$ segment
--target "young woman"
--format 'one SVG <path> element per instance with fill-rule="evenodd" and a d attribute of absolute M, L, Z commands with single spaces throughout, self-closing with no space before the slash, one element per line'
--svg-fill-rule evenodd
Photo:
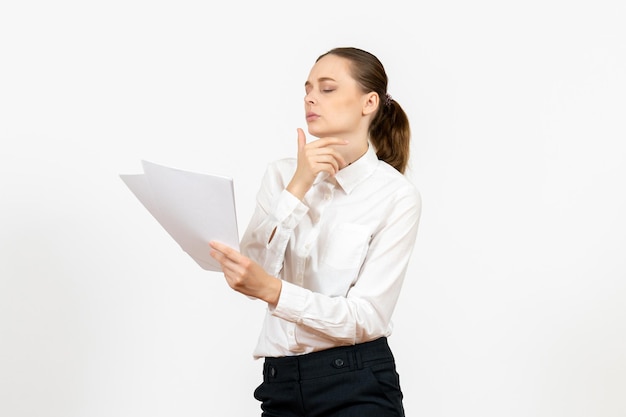
<path fill-rule="evenodd" d="M 235 291 L 266 301 L 268 306 L 254 356 L 265 360 L 263 383 L 254 391 L 255 398 L 261 401 L 262 416 L 361 416 L 404 416 L 401 390 L 393 356 L 386 340 L 392 330 L 392 317 L 415 242 L 421 210 L 421 200 L 418 191 L 403 174 L 408 162 L 410 133 L 407 116 L 400 106 L 387 92 L 387 76 L 381 62 L 372 54 L 357 48 L 334 48 L 317 59 L 305 83 L 304 107 L 309 134 L 318 139 L 307 142 L 303 129 L 298 129 L 297 158 L 281 159 L 269 165 L 258 193 L 256 210 L 242 239 L 240 252 L 217 242 L 211 242 L 212 256 L 220 262 L 227 282 Z"/>

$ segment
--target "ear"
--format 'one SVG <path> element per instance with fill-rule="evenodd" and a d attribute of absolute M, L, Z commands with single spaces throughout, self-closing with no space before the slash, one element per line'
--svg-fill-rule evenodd
<path fill-rule="evenodd" d="M 378 94 L 375 92 L 371 92 L 364 95 L 363 109 L 362 111 L 364 116 L 367 115 L 374 114 L 378 107 L 380 102 Z"/>

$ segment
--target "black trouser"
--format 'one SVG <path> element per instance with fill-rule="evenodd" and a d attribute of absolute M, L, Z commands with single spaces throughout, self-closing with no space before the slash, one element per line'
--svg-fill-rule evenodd
<path fill-rule="evenodd" d="M 376 340 L 352 346 L 339 347 L 303 355 L 265 359 L 263 374 L 263 383 L 255 390 L 254 397 L 261 402 L 262 417 L 404 417 L 402 401 L 403 395 L 400 388 L 399 377 L 396 371 L 394 358 L 385 337 Z"/>

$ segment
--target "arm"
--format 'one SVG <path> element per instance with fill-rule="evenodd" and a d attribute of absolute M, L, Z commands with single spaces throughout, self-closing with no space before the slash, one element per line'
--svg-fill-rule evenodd
<path fill-rule="evenodd" d="M 324 172 L 334 175 L 345 162 L 342 157 L 330 146 L 345 144 L 344 140 L 333 138 L 320 139 L 307 144 L 303 130 L 298 128 L 298 158 L 295 170 L 275 164 L 270 166 L 264 176 L 260 190 L 257 195 L 257 204 L 252 218 L 241 241 L 241 253 L 217 242 L 210 243 L 213 250 L 211 254 L 221 265 L 226 279 L 231 288 L 246 295 L 264 300 L 271 306 L 276 305 L 281 289 L 281 280 L 277 278 L 282 268 L 286 248 L 293 230 L 308 211 L 308 207 L 301 201 L 319 173 Z M 285 188 L 285 173 L 291 175 L 293 171 L 293 176 Z M 290 163 L 284 159 L 277 164 Z"/>
<path fill-rule="evenodd" d="M 257 202 L 255 211 L 241 241 L 241 252 L 258 263 L 271 275 L 278 276 L 282 268 L 286 248 L 294 229 L 307 213 L 309 209 L 302 201 L 319 173 L 325 172 L 332 176 L 342 167 L 346 165 L 342 156 L 334 149 L 332 145 L 346 145 L 346 141 L 335 138 L 319 139 L 307 144 L 303 130 L 298 128 L 298 154 L 296 167 L 284 165 L 293 163 L 292 160 L 283 160 L 269 166 L 263 178 L 260 190 L 257 194 Z"/>
<path fill-rule="evenodd" d="M 306 328 L 305 330 L 347 343 L 358 343 L 386 333 L 389 328 L 391 317 L 397 302 L 415 241 L 421 209 L 421 201 L 417 193 L 409 192 L 392 202 L 393 210 L 372 238 L 357 280 L 344 296 L 330 296 L 314 292 L 284 281 L 278 303 L 271 311 L 273 315 Z"/>

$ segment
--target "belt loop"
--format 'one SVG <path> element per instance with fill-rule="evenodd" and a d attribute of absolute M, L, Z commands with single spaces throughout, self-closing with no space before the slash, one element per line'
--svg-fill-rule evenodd
<path fill-rule="evenodd" d="M 361 369 L 363 368 L 363 364 L 360 350 L 358 348 L 354 353 L 356 365 L 356 369 Z"/>

